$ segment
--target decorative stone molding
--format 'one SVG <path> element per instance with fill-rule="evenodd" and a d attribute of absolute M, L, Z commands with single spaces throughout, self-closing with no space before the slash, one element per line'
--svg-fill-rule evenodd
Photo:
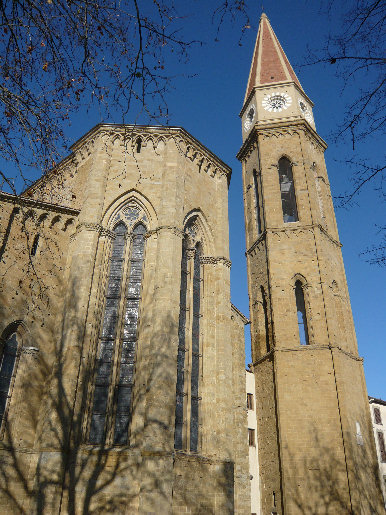
<path fill-rule="evenodd" d="M 170 231 L 177 236 L 178 236 L 182 238 L 184 236 L 184 232 L 179 228 L 177 226 L 161 225 L 163 226 L 158 226 L 158 227 L 147 232 L 148 233 L 144 236 L 147 238 L 152 237 L 150 236 L 156 235 L 163 230 Z"/>
<path fill-rule="evenodd" d="M 222 256 L 217 257 L 211 256 L 202 256 L 200 259 L 200 263 L 203 264 L 211 264 L 215 265 L 220 264 L 225 266 L 229 268 L 231 268 L 231 261 L 228 259 Z"/>
<path fill-rule="evenodd" d="M 39 352 L 40 352 L 38 348 L 37 347 L 29 346 L 27 347 L 22 347 L 21 350 L 21 354 L 25 355 L 30 356 L 36 360 L 38 359 Z"/>

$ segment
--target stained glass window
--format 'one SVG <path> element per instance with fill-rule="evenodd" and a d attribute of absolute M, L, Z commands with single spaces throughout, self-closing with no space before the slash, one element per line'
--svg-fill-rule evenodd
<path fill-rule="evenodd" d="M 175 429 L 175 449 L 183 449 L 183 433 L 184 411 L 184 377 L 185 355 L 186 350 L 185 345 L 186 317 L 187 276 L 188 278 L 187 261 L 187 238 L 184 238 L 183 242 L 181 266 L 180 304 L 178 336 L 177 373 L 176 396 Z"/>
<path fill-rule="evenodd" d="M 141 292 L 142 272 L 144 255 L 145 237 L 146 229 L 141 223 L 134 228 L 131 254 L 129 276 L 125 297 L 126 303 L 124 317 L 124 323 L 121 354 L 119 369 L 118 380 L 116 388 L 116 414 L 114 436 L 114 444 L 127 444 L 131 410 L 132 390 L 133 386 L 136 348 L 139 307 Z"/>
<path fill-rule="evenodd" d="M 297 211 L 294 185 L 292 167 L 291 163 L 288 158 L 282 157 L 279 161 L 279 176 L 281 196 L 283 216 L 284 223 L 293 222 L 298 221 L 298 215 Z"/>
<path fill-rule="evenodd" d="M 114 428 L 113 444 L 127 444 L 131 411 L 131 405 L 137 335 L 138 316 L 140 299 L 145 240 L 144 235 L 146 230 L 143 224 L 139 224 L 134 228 L 130 252 L 130 260 L 127 275 L 127 280 L 124 281 L 124 264 L 127 241 L 126 235 L 127 231 L 126 225 L 121 222 L 114 229 L 115 236 L 110 257 L 109 272 L 106 289 L 104 310 L 98 348 L 89 438 L 89 442 L 93 444 L 102 444 L 105 440 L 108 428 L 113 424 Z M 122 327 L 119 317 L 120 307 L 124 294 L 123 333 L 118 335 L 118 328 Z M 122 284 L 127 283 L 125 292 Z M 112 409 L 108 409 L 111 402 Z"/>
<path fill-rule="evenodd" d="M 195 249 L 193 279 L 193 308 L 192 312 L 193 316 L 192 323 L 192 357 L 191 361 L 192 365 L 191 376 L 191 408 L 190 431 L 190 451 L 197 451 L 198 443 L 199 402 L 199 371 L 200 349 L 200 299 L 201 291 L 200 254 L 200 244 L 198 243 Z"/>
<path fill-rule="evenodd" d="M 183 242 L 181 267 L 180 304 L 179 329 L 179 340 L 177 358 L 176 410 L 175 415 L 175 449 L 182 449 L 186 448 L 194 452 L 198 451 L 199 421 L 199 403 L 200 352 L 201 267 L 200 259 L 201 255 L 201 248 L 198 242 L 193 249 L 188 249 L 188 235 Z M 190 237 L 196 237 L 193 229 L 189 226 L 186 231 Z M 191 325 L 187 326 L 187 310 L 191 311 Z M 191 348 L 186 347 L 187 341 L 186 335 L 190 333 L 192 337 L 187 340 L 191 342 Z M 188 260 L 188 251 L 195 255 L 193 260 Z M 186 374 L 190 382 L 190 387 L 188 390 Z M 189 370 L 185 368 L 188 362 Z"/>

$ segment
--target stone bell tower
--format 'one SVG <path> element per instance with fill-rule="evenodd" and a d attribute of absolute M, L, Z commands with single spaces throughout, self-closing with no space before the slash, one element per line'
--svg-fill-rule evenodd
<path fill-rule="evenodd" d="M 242 164 L 252 341 L 252 356 L 256 385 L 259 461 L 261 489 L 261 513 L 291 514 L 296 513 L 366 514 L 383 512 L 362 362 L 358 351 L 339 239 L 324 158 L 326 144 L 316 132 L 312 111 L 313 104 L 304 91 L 264 13 L 261 18 L 243 107 L 241 113 L 243 141 L 238 157 Z"/>

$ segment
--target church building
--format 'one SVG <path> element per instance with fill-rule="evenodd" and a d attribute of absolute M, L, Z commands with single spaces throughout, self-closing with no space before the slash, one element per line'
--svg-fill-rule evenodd
<path fill-rule="evenodd" d="M 93 128 L 71 147 L 71 154 L 19 196 L 1 192 L 0 249 L 0 424 L 0 512 L 7 514 L 251 514 L 251 475 L 249 462 L 244 327 L 250 321 L 231 303 L 228 212 L 229 167 L 182 127 L 100 124 Z M 362 361 L 358 352 L 338 234 L 324 157 L 326 144 L 317 133 L 312 112 L 313 103 L 306 95 L 264 13 L 260 23 L 241 114 L 243 142 L 238 154 L 242 167 L 248 279 L 255 395 L 257 452 L 254 462 L 260 514 L 382 514 L 383 506 Z"/>

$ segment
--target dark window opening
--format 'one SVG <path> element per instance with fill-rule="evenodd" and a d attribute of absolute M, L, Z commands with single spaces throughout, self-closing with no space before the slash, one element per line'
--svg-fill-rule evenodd
<path fill-rule="evenodd" d="M 375 423 L 378 424 L 382 425 L 382 421 L 380 409 L 375 407 L 374 408 L 374 413 Z"/>
<path fill-rule="evenodd" d="M 378 440 L 380 455 L 382 464 L 386 462 L 386 450 L 383 432 L 379 431 L 378 430 L 377 435 Z"/>
<path fill-rule="evenodd" d="M 196 452 L 198 448 L 198 435 L 199 413 L 199 370 L 200 348 L 200 308 L 201 284 L 200 257 L 201 253 L 200 244 L 198 243 L 195 248 L 195 252 L 193 270 L 193 294 L 192 341 L 191 376 L 191 408 L 190 431 L 190 450 Z"/>
<path fill-rule="evenodd" d="M 183 449 L 183 433 L 184 411 L 184 378 L 185 352 L 186 310 L 187 282 L 188 271 L 187 268 L 187 238 L 185 237 L 183 241 L 182 249 L 181 272 L 180 295 L 180 308 L 178 334 L 179 341 L 178 345 L 177 362 L 176 404 L 175 417 L 175 440 L 174 447 L 177 449 Z"/>
<path fill-rule="evenodd" d="M 287 158 L 283 157 L 279 160 L 279 176 L 281 196 L 283 216 L 283 220 L 285 223 L 298 221 L 298 217 L 293 177 L 292 166 L 290 162 Z"/>
<path fill-rule="evenodd" d="M 40 235 L 38 234 L 36 234 L 34 239 L 33 242 L 31 249 L 31 253 L 30 251 L 31 256 L 35 256 L 38 248 Z"/>
<path fill-rule="evenodd" d="M 253 170 L 254 187 L 255 193 L 255 199 L 256 219 L 258 234 L 261 234 L 262 230 L 261 220 L 260 211 L 260 201 L 259 196 L 258 179 L 256 170 Z"/>
<path fill-rule="evenodd" d="M 301 345 L 308 345 L 309 343 L 308 331 L 306 311 L 305 306 L 304 293 L 301 281 L 297 280 L 295 284 L 295 293 L 296 301 L 297 315 L 299 335 Z"/>
<path fill-rule="evenodd" d="M 141 152 L 142 140 L 143 139 L 139 138 L 136 141 L 136 153 L 140 153 Z"/>
<path fill-rule="evenodd" d="M 0 370 L 0 424 L 3 419 L 9 394 L 10 387 L 16 361 L 18 344 L 16 333 L 12 333 L 6 340 L 3 345 L 2 352 Z"/>
<path fill-rule="evenodd" d="M 247 409 L 251 410 L 255 409 L 253 407 L 253 394 L 249 393 L 247 393 Z"/>
<path fill-rule="evenodd" d="M 264 316 L 265 336 L 266 352 L 270 352 L 270 342 L 269 327 L 268 310 L 266 298 L 266 295 L 263 287 L 261 287 L 261 291 L 263 308 Z"/>
<path fill-rule="evenodd" d="M 248 436 L 249 446 L 254 446 L 256 445 L 255 440 L 255 430 L 253 429 L 248 428 Z"/>

